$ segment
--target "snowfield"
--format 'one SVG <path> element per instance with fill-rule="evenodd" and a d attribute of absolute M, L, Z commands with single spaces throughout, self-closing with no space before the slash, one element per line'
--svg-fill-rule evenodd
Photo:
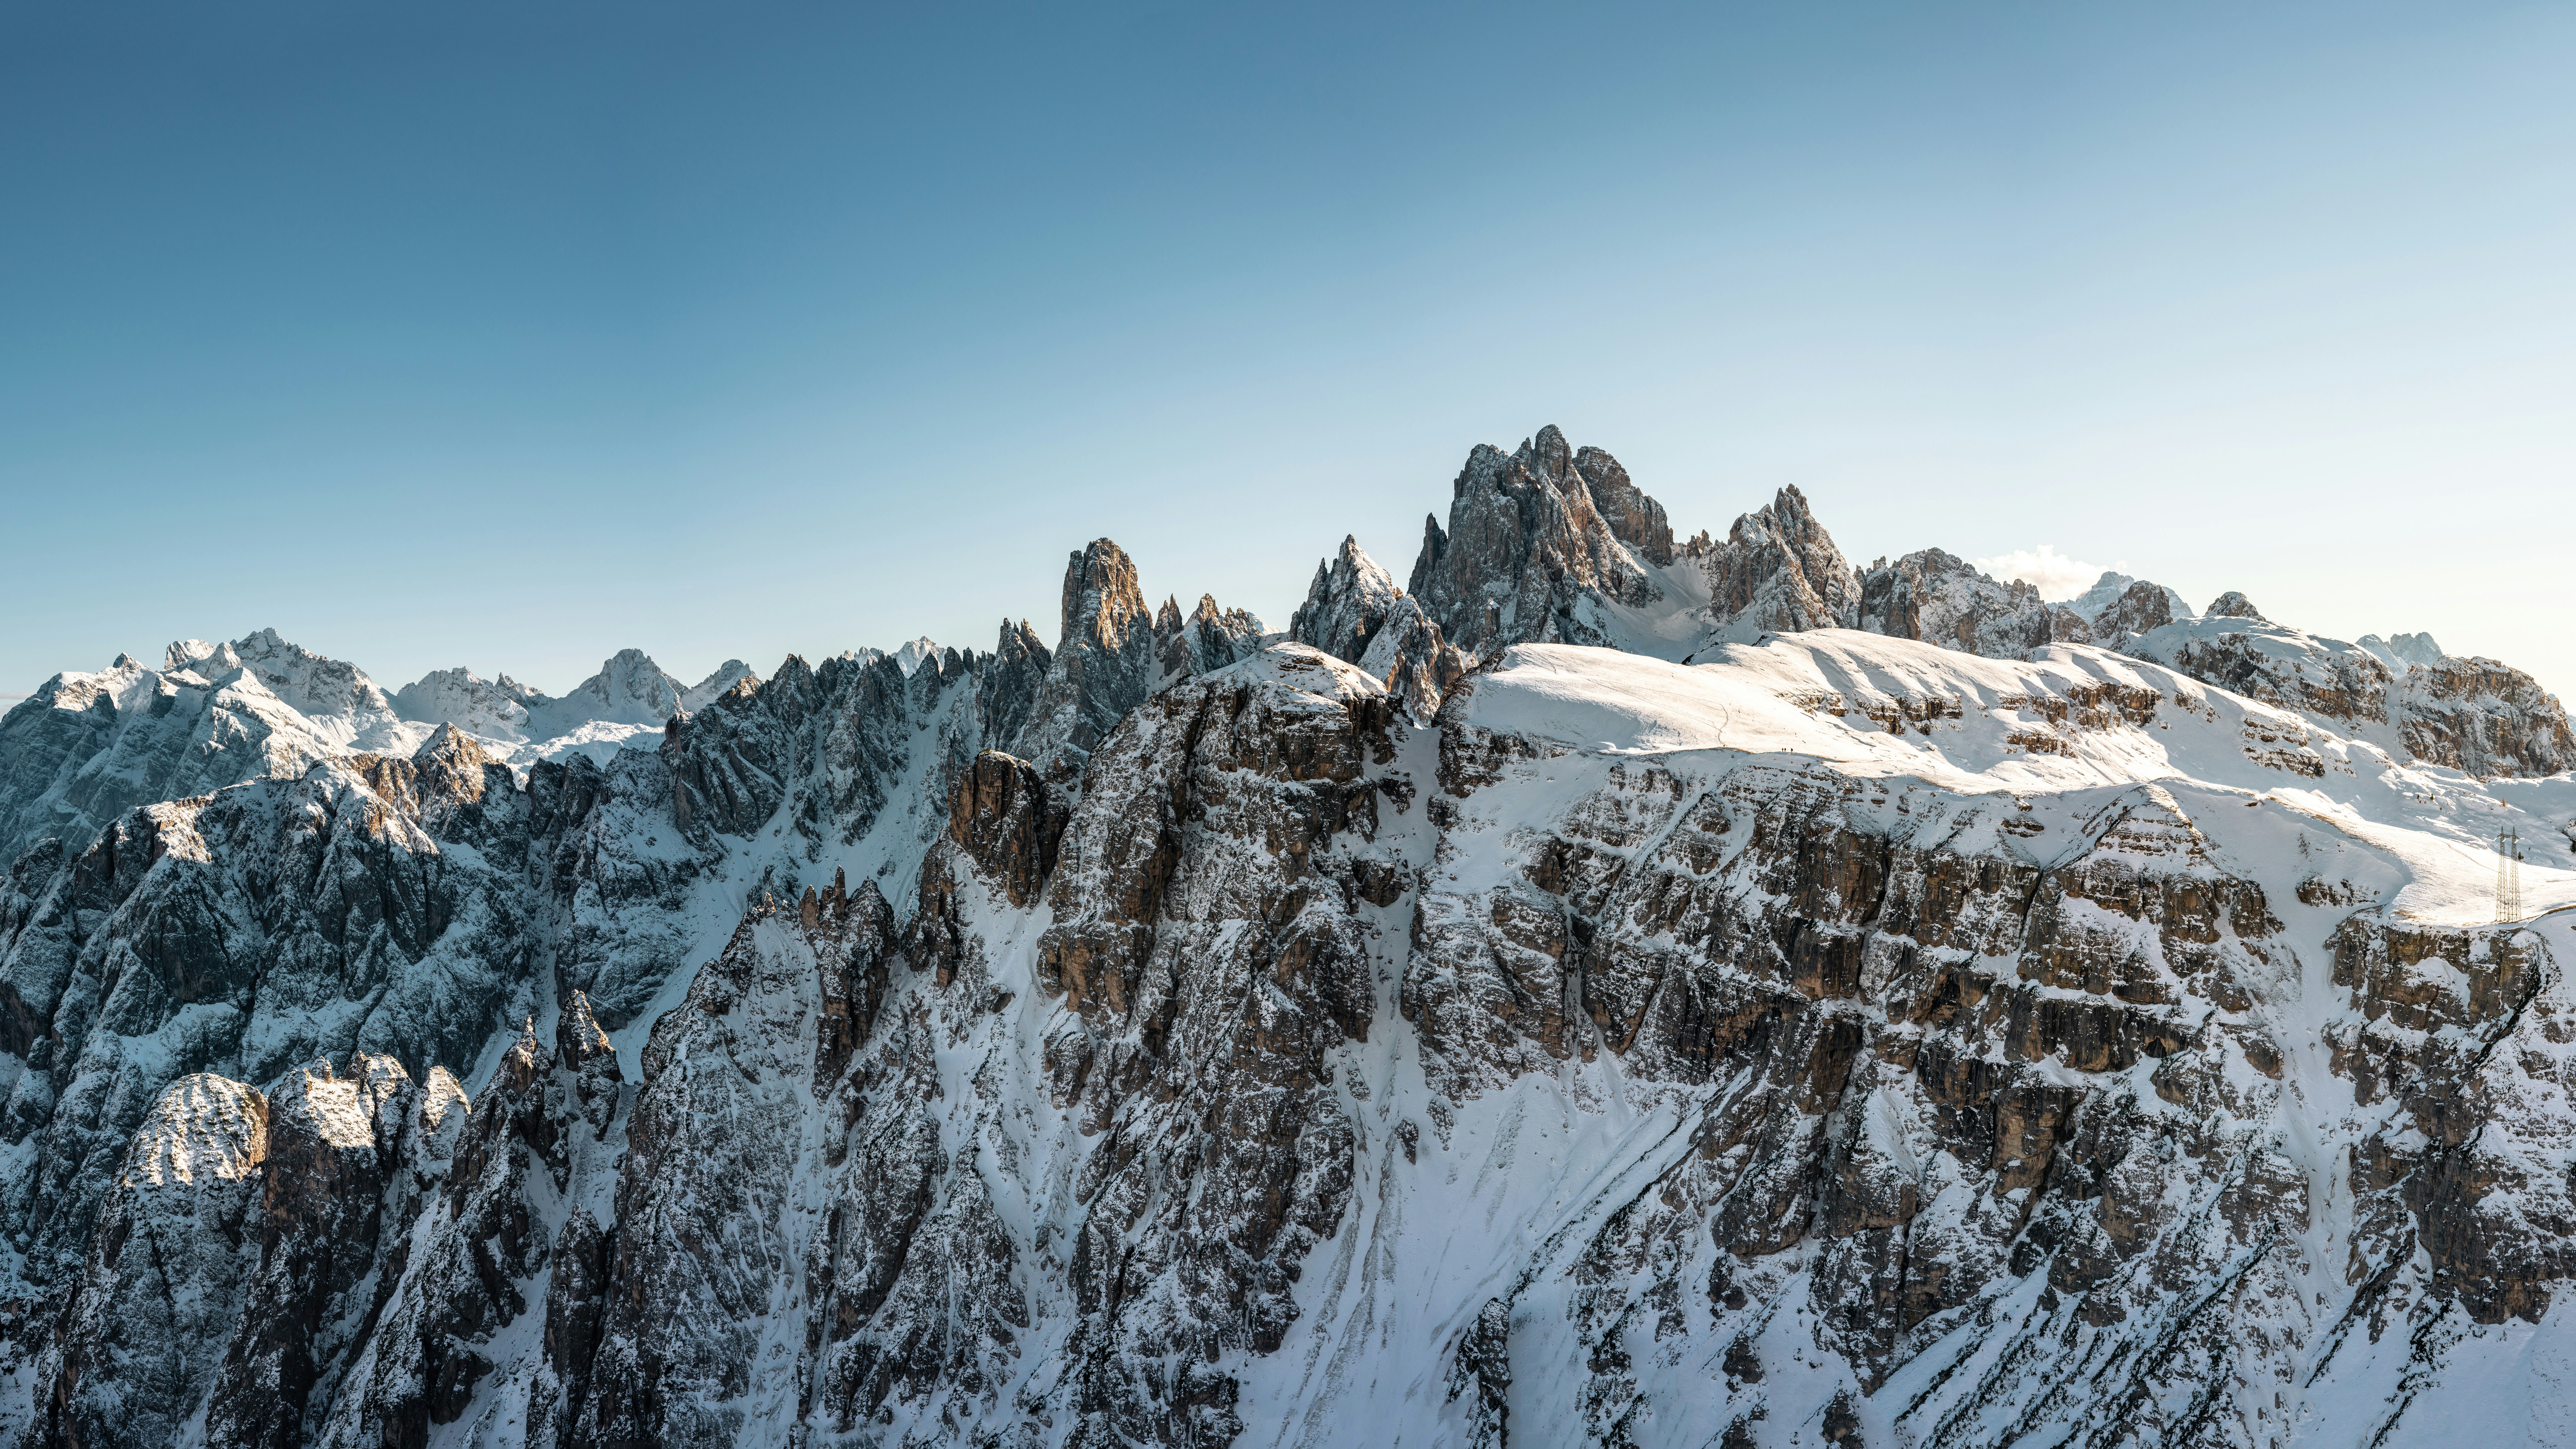
<path fill-rule="evenodd" d="M 1687 541 L 1611 456 L 1548 431 L 1470 455 L 1404 586 L 1348 538 L 1282 636 L 1240 609 L 1148 602 L 1132 560 L 1105 538 L 1070 554 L 1056 644 L 1006 621 L 990 654 L 913 642 L 683 683 L 633 649 L 563 696 L 448 669 L 393 692 L 269 632 L 57 677 L 0 721 L 0 1442 L 103 1446 L 1230 1446 L 1301 1449 L 2507 1445 L 2576 1444 L 2576 949 L 2576 735 L 2529 676 L 2409 634 L 2348 645 L 2116 574 L 2060 606 L 1935 548 L 1854 569 L 1796 493 Z M 2498 921 L 2499 832 L 2524 839 L 2519 918 Z"/>

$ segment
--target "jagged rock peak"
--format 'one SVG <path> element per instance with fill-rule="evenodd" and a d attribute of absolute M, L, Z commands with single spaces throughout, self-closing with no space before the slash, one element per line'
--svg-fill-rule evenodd
<path fill-rule="evenodd" d="M 600 671 L 562 696 L 532 700 L 528 705 L 534 737 L 543 738 L 568 732 L 582 724 L 597 721 L 639 725 L 660 725 L 682 707 L 683 695 L 693 692 L 678 679 L 664 671 L 641 649 L 626 648 L 603 661 Z"/>
<path fill-rule="evenodd" d="M 1191 614 L 1185 618 L 1178 609 L 1176 597 L 1168 597 L 1156 617 L 1154 628 L 1161 686 L 1227 666 L 1257 651 L 1264 631 L 1260 620 L 1243 609 L 1220 609 L 1212 595 L 1203 594 Z"/>
<path fill-rule="evenodd" d="M 1454 645 L 1446 643 L 1437 624 L 1411 596 L 1400 596 L 1358 662 L 1361 671 L 1382 684 L 1388 693 L 1400 699 L 1416 722 L 1428 724 L 1443 699 L 1473 667 L 1474 661 Z"/>
<path fill-rule="evenodd" d="M 475 738 L 453 723 L 444 723 L 412 754 L 415 764 L 435 761 L 456 766 L 479 766 L 493 759 Z"/>
<path fill-rule="evenodd" d="M 1588 488 L 1594 505 L 1617 538 L 1631 546 L 1645 562 L 1667 567 L 1675 561 L 1676 551 L 1671 528 L 1662 505 L 1633 483 L 1624 467 L 1607 451 L 1589 445 L 1574 453 L 1573 464 Z"/>
<path fill-rule="evenodd" d="M 1862 603 L 1857 577 L 1797 487 L 1780 488 L 1771 504 L 1736 519 L 1726 540 L 1699 553 L 1710 591 L 1710 615 L 1717 642 L 1744 642 L 1762 633 L 1854 626 Z"/>
<path fill-rule="evenodd" d="M 1006 618 L 1001 622 L 990 667 L 982 672 L 978 681 L 978 701 L 988 740 L 1008 743 L 1017 740 L 1025 728 L 1044 680 L 1050 669 L 1053 655 L 1025 619 L 1016 622 Z"/>
<path fill-rule="evenodd" d="M 926 661 L 936 660 L 941 647 L 925 636 L 904 643 L 891 655 L 904 675 L 909 677 Z"/>
<path fill-rule="evenodd" d="M 324 656 L 286 640 L 273 628 L 264 628 L 228 645 L 191 640 L 174 643 L 165 652 L 164 673 L 191 672 L 211 682 L 234 670 L 246 670 L 279 699 L 311 719 L 347 719 L 357 735 L 364 736 L 397 718 L 391 701 L 370 678 L 352 664 Z"/>
<path fill-rule="evenodd" d="M 2120 589 L 2088 612 L 2082 606 L 2092 593 L 2077 601 L 2075 611 L 2087 619 L 2093 641 L 2114 647 L 2125 637 L 2144 634 L 2173 623 L 2188 613 L 2177 608 L 2172 591 L 2142 580 L 2123 580 Z M 2121 576 L 2105 574 L 2105 583 Z"/>
<path fill-rule="evenodd" d="M 2372 633 L 2355 641 L 2357 647 L 2372 654 L 2388 665 L 2393 674 L 2402 675 L 2411 667 L 2436 665 L 2446 657 L 2446 653 L 2430 633 L 2400 633 L 2389 639 Z"/>
<path fill-rule="evenodd" d="M 1996 580 L 1965 560 L 1936 548 L 1911 553 L 1891 564 L 1880 560 L 1861 578 L 1858 626 L 1873 633 L 1920 640 L 1992 658 L 2020 658 L 2030 650 L 2061 639 L 2090 640 L 2089 627 L 2071 611 L 2051 610 L 2031 583 Z"/>
<path fill-rule="evenodd" d="M 682 709 L 693 711 L 734 689 L 747 680 L 755 689 L 762 681 L 741 659 L 728 659 L 697 684 L 681 692 L 680 700 Z"/>
<path fill-rule="evenodd" d="M 1137 571 L 1129 556 L 1113 541 L 1102 537 L 1069 556 L 1062 594 L 1058 651 L 1080 643 L 1116 654 L 1133 630 L 1150 627 L 1151 614 L 1140 588 Z"/>
<path fill-rule="evenodd" d="M 1391 576 L 1360 547 L 1354 536 L 1346 535 L 1333 559 L 1320 561 L 1305 602 L 1294 612 L 1289 629 L 1290 638 L 1351 662 L 1359 662 L 1402 593 Z"/>
<path fill-rule="evenodd" d="M 2065 602 L 2065 606 L 2087 621 L 2099 642 L 2114 642 L 2122 632 L 2137 633 L 2177 620 L 2195 617 L 2187 601 L 2175 591 L 2108 569 L 2085 592 Z M 2135 623 L 2122 624 L 2120 620 L 2150 618 L 2156 621 L 2142 627 Z M 2159 606 L 2148 603 L 2150 595 L 2162 601 Z"/>
<path fill-rule="evenodd" d="M 2269 622 L 2265 617 L 2242 592 L 2231 590 L 2218 596 L 2204 612 L 2206 617 L 2217 618 L 2243 618 Z"/>
<path fill-rule="evenodd" d="M 483 680 L 464 666 L 434 671 L 392 693 L 395 710 L 406 720 L 428 724 L 460 724 L 485 737 L 524 740 L 528 719 L 527 702 L 542 698 L 542 694 L 503 675 L 497 682 Z"/>
<path fill-rule="evenodd" d="M 1060 640 L 1013 747 L 1052 774 L 1072 775 L 1092 748 L 1162 681 L 1151 610 L 1145 601 L 1132 560 L 1113 541 L 1102 538 L 1070 556 L 1063 586 Z"/>
<path fill-rule="evenodd" d="M 1407 587 L 1451 643 L 1489 660 L 1515 642 L 1562 642 L 1600 645 L 1618 642 L 1603 620 L 1600 601 L 1637 608 L 1662 596 L 1643 559 L 1595 505 L 1589 482 L 1560 430 L 1550 425 L 1509 456 L 1490 445 L 1477 445 L 1455 481 L 1448 525 L 1427 518 L 1424 544 Z M 1623 492 L 1619 512 L 1631 530 L 1651 539 L 1654 510 Z M 1597 450 L 1587 450 L 1609 478 L 1616 465 Z"/>
<path fill-rule="evenodd" d="M 576 988 L 562 1010 L 557 1027 L 557 1048 L 560 1058 L 569 1063 L 578 1064 L 602 1053 L 613 1054 L 613 1048 L 606 1032 L 601 1028 L 586 993 Z"/>

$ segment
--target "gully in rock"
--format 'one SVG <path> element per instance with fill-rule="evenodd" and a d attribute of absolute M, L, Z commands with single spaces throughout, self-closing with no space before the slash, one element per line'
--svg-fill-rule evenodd
<path fill-rule="evenodd" d="M 1687 542 L 1615 458 L 1546 427 L 1514 450 L 1473 449 L 1404 584 L 1346 537 L 1280 635 L 1210 597 L 1150 606 L 1136 561 L 1102 538 L 1067 559 L 1054 640 L 1005 620 L 990 653 L 914 643 L 681 683 L 632 650 L 562 698 L 448 669 L 395 691 L 267 632 L 58 678 L 0 718 L 0 1234 L 0 1439 L 33 1445 L 1131 1445 L 2415 1444 L 2496 1412 L 2477 1386 L 2560 1362 L 2576 1264 L 2576 1036 L 2568 719 L 2527 674 L 2408 635 L 2347 644 L 2116 573 L 2060 604 L 1934 547 L 1854 569 L 1798 490 Z M 2530 843 L 2527 920 L 2495 923 L 2484 842 L 2511 825 Z"/>

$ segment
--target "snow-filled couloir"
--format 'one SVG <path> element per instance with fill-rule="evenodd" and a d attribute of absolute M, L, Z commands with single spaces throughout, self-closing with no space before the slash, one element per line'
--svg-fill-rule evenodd
<path fill-rule="evenodd" d="M 1005 620 L 989 653 L 914 643 L 683 685 L 633 653 L 562 699 L 448 670 L 394 694 L 268 636 L 58 680 L 0 721 L 0 815 L 18 852 L 0 894 L 0 1434 L 40 1444 L 1638 1446 L 2563 1444 L 2572 1434 L 2576 1001 L 2556 962 L 2576 947 L 2576 787 L 2564 709 L 2524 674 L 2411 636 L 2347 645 L 2116 574 L 2062 605 L 1933 548 L 1853 569 L 1797 492 L 1686 542 L 1613 458 L 1549 431 L 1470 455 L 1405 584 L 1346 539 L 1280 636 L 1210 598 L 1150 606 L 1134 562 L 1106 539 L 1068 558 L 1055 643 Z"/>

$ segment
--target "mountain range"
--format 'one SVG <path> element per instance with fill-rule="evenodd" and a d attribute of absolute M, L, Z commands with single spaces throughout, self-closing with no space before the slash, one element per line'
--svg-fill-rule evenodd
<path fill-rule="evenodd" d="M 1054 639 L 1005 619 L 989 652 L 915 642 L 681 682 L 633 649 L 560 698 L 452 668 L 394 690 L 266 632 L 54 677 L 0 723 L 0 1440 L 47 1445 L 1758 1446 L 2541 1444 L 2576 1437 L 2576 993 L 2555 966 L 2576 921 L 2576 741 L 2561 703 L 2519 670 L 2408 634 L 2344 642 L 2115 573 L 2063 604 L 1934 547 L 1856 568 L 1797 490 L 1686 540 L 1612 456 L 1551 429 L 1469 454 L 1403 582 L 1346 538 L 1281 633 L 1212 598 L 1152 605 L 1133 560 L 1104 538 L 1068 557 Z"/>

